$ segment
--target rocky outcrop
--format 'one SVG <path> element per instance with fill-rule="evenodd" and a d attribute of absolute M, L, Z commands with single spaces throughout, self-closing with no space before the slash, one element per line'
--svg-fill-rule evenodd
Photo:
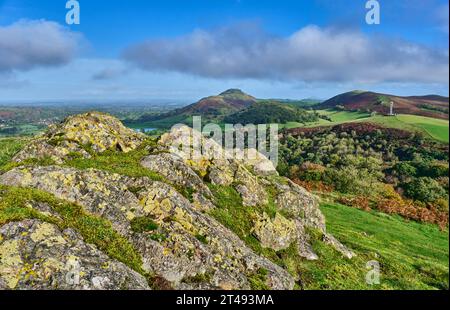
<path fill-rule="evenodd" d="M 62 200 L 78 205 L 86 213 L 107 220 L 116 232 L 126 239 L 139 255 L 142 266 L 134 270 L 110 258 L 93 245 L 85 243 L 74 229 L 61 230 L 53 224 L 43 222 L 45 215 L 63 221 L 62 216 L 49 205 L 38 201 L 29 201 L 27 207 L 44 216 L 34 219 L 9 223 L 0 227 L 0 246 L 6 254 L 0 257 L 0 288 L 74 288 L 63 283 L 68 256 L 78 258 L 83 274 L 76 289 L 148 289 L 146 279 L 158 277 L 174 289 L 252 289 L 251 276 L 263 270 L 265 287 L 272 289 L 293 289 L 296 279 L 283 268 L 256 252 L 255 248 L 240 239 L 233 231 L 233 225 L 226 225 L 213 215 L 216 210 L 227 205 L 228 201 L 219 202 L 213 191 L 214 187 L 232 189 L 240 199 L 239 208 L 247 208 L 248 219 L 254 227 L 245 232 L 258 240 L 261 248 L 269 248 L 276 252 L 294 246 L 299 256 L 308 259 L 321 259 L 314 252 L 310 244 L 309 229 L 317 230 L 325 241 L 349 258 L 354 254 L 327 232 L 324 217 L 318 207 L 317 199 L 301 187 L 278 175 L 272 163 L 259 153 L 252 157 L 237 159 L 211 139 L 205 139 L 192 130 L 188 131 L 191 136 L 186 136 L 185 128 L 175 130 L 162 136 L 157 145 L 141 155 L 146 138 L 127 129 L 116 119 L 100 113 L 89 113 L 68 118 L 65 122 L 52 128 L 43 136 L 34 141 L 14 158 L 16 162 L 50 157 L 56 164 L 48 166 L 34 165 L 27 161 L 27 165 L 16 167 L 0 176 L 0 185 L 35 189 L 49 193 Z M 93 169 L 78 169 L 68 166 L 67 158 L 74 155 L 87 158 L 107 150 L 114 152 L 131 152 L 137 148 L 140 160 L 136 164 L 161 175 L 160 182 L 146 177 L 134 177 Z M 37 240 L 21 233 L 26 229 L 41 232 L 44 226 L 45 238 Z M 53 255 L 58 269 L 48 271 L 47 265 L 37 263 L 39 259 L 50 262 Z M 21 272 L 30 263 L 37 275 L 32 277 Z M 206 151 L 201 156 L 191 156 L 197 146 Z M 178 142 L 189 143 L 186 148 L 174 147 Z M 23 249 L 16 249 L 17 241 L 26 245 Z M 119 277 L 112 279 L 111 272 L 116 272 Z M 112 268 L 102 269 L 105 263 Z"/>
<path fill-rule="evenodd" d="M 79 204 L 85 211 L 108 219 L 116 230 L 129 238 L 143 258 L 143 270 L 162 277 L 171 283 L 176 288 L 195 288 L 194 284 L 183 284 L 183 279 L 206 273 L 211 275 L 209 283 L 201 283 L 211 288 L 250 289 L 245 274 L 263 268 L 268 271 L 268 286 L 273 289 L 293 289 L 294 279 L 280 267 L 266 259 L 257 255 L 251 250 L 235 235 L 212 218 L 196 210 L 189 201 L 169 185 L 144 178 L 131 178 L 92 169 L 83 171 L 70 168 L 63 168 L 56 166 L 45 167 L 15 168 L 0 177 L 0 184 L 22 187 L 30 187 L 50 192 L 58 198 Z M 133 232 L 132 227 L 133 219 L 151 217 L 159 227 L 154 232 Z M 155 241 L 151 236 L 160 236 L 161 240 Z"/>
<path fill-rule="evenodd" d="M 144 167 L 157 172 L 166 177 L 170 181 L 180 187 L 188 188 L 195 192 L 199 192 L 204 195 L 210 197 L 212 196 L 211 192 L 197 173 L 182 160 L 179 156 L 169 153 L 160 153 L 158 154 L 150 155 L 142 159 L 141 164 Z"/>
<path fill-rule="evenodd" d="M 250 206 L 264 205 L 268 203 L 267 193 L 259 180 L 260 176 L 277 174 L 273 164 L 264 156 L 258 153 L 253 149 L 247 150 L 238 154 L 224 149 L 212 139 L 206 139 L 199 133 L 186 126 L 174 130 L 162 136 L 159 142 L 160 149 L 169 152 L 181 159 L 195 171 L 213 184 L 226 186 L 233 185 L 241 195 L 245 206 Z M 249 169 L 254 170 L 254 167 L 261 167 L 257 170 L 263 174 L 261 175 L 252 174 Z M 202 154 L 196 154 L 196 150 L 202 150 Z M 185 147 L 178 148 L 179 144 Z M 234 157 L 242 158 L 238 160 Z M 158 170 L 160 172 L 164 173 L 164 171 Z"/>
<path fill-rule="evenodd" d="M 325 219 L 318 206 L 318 199 L 301 187 L 289 180 L 286 180 L 287 184 L 282 184 L 276 183 L 278 193 L 276 197 L 275 202 L 279 208 L 288 214 L 300 220 L 305 226 L 317 229 L 325 233 L 326 230 Z"/>
<path fill-rule="evenodd" d="M 0 289 L 33 289 L 84 290 L 149 289 L 146 279 L 141 275 L 119 262 L 111 259 L 92 245 L 85 243 L 79 234 L 72 229 L 60 230 L 57 226 L 37 220 L 26 220 L 19 222 L 13 222 L 0 227 Z"/>
<path fill-rule="evenodd" d="M 113 150 L 123 152 L 128 152 L 134 149 L 141 144 L 144 138 L 141 134 L 136 133 L 130 129 L 126 128 L 119 120 L 107 114 L 95 112 L 91 112 L 85 114 L 68 117 L 62 124 L 51 126 L 44 136 L 37 139 L 31 143 L 15 156 L 14 161 L 21 162 L 27 159 L 42 159 L 49 158 L 55 162 L 60 164 L 69 155 L 75 153 L 86 158 L 91 157 L 90 152 L 94 152 L 99 153 L 108 150 Z"/>
<path fill-rule="evenodd" d="M 274 219 L 272 219 L 264 212 L 263 215 L 259 216 L 255 223 L 253 230 L 255 235 L 260 241 L 262 246 L 264 247 L 273 249 L 277 251 L 288 248 L 297 238 L 297 232 L 296 227 L 294 222 L 289 220 L 277 213 Z"/>

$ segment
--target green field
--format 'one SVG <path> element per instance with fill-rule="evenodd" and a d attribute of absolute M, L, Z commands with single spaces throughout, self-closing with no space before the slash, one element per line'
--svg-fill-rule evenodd
<path fill-rule="evenodd" d="M 306 125 L 302 123 L 298 122 L 288 122 L 284 124 L 279 124 L 280 128 L 284 128 L 288 129 L 302 127 L 308 127 L 325 126 L 329 124 L 330 124 L 330 122 L 323 119 L 319 119 L 317 122 L 307 123 Z"/>
<path fill-rule="evenodd" d="M 421 116 L 400 114 L 394 117 L 378 116 L 373 117 L 369 119 L 370 121 L 384 125 L 388 127 L 403 129 L 416 130 L 422 132 L 435 139 L 444 142 L 449 143 L 449 121 L 447 120 L 438 119 Z"/>
<path fill-rule="evenodd" d="M 370 117 L 370 113 L 360 112 L 345 111 L 327 110 L 318 110 L 319 114 L 327 116 L 331 119 L 333 124 L 344 123 L 349 121 L 360 120 L 365 119 Z"/>
<path fill-rule="evenodd" d="M 385 116 L 379 115 L 371 116 L 370 114 L 362 112 L 343 111 L 329 110 L 318 110 L 317 112 L 322 115 L 329 117 L 331 121 L 321 119 L 317 122 L 305 124 L 293 122 L 282 125 L 285 128 L 309 127 L 324 126 L 331 126 L 351 122 L 369 122 L 381 125 L 386 127 L 412 131 L 420 132 L 434 139 L 442 142 L 449 143 L 449 121 L 447 120 L 431 118 L 422 116 L 401 114 L 394 116 Z"/>
<path fill-rule="evenodd" d="M 319 114 L 329 117 L 331 120 L 331 122 L 322 118 L 315 122 L 311 122 L 306 124 L 298 122 L 290 122 L 280 125 L 280 127 L 288 129 L 302 127 L 315 127 L 320 126 L 335 125 L 352 121 L 359 120 L 359 121 L 370 117 L 370 115 L 366 113 L 346 111 L 322 110 L 318 110 Z"/>
<path fill-rule="evenodd" d="M 356 257 L 350 260 L 346 259 L 318 242 L 313 246 L 321 258 L 319 261 L 303 263 L 304 284 L 306 288 L 315 289 L 448 289 L 449 263 L 449 244 L 448 231 L 441 231 L 437 226 L 407 221 L 399 217 L 376 212 L 367 212 L 338 204 L 322 203 L 321 209 L 327 219 L 327 230 L 356 253 Z M 371 286 L 366 284 L 365 277 L 367 272 L 366 263 L 372 260 L 379 261 L 381 269 L 380 285 Z"/>

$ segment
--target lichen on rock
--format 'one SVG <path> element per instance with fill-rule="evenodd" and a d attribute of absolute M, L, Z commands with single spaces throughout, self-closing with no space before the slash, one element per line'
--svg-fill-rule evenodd
<path fill-rule="evenodd" d="M 78 169 L 67 166 L 67 158 L 73 156 L 96 159 L 106 150 L 122 155 L 143 145 L 144 137 L 123 126 L 116 118 L 100 113 L 88 113 L 67 118 L 62 124 L 50 128 L 46 134 L 35 140 L 13 159 L 19 164 L 31 158 L 51 158 L 55 164 L 45 166 L 33 165 L 18 166 L 0 176 L 0 184 L 10 186 L 35 189 L 49 193 L 62 200 L 74 204 L 84 212 L 108 223 L 127 243 L 138 258 L 134 271 L 111 258 L 91 244 L 86 243 L 73 229 L 62 230 L 52 223 L 45 223 L 42 218 L 9 223 L 0 227 L 0 288 L 22 288 L 69 289 L 74 288 L 63 283 L 63 273 L 67 271 L 66 262 L 76 260 L 83 266 L 80 285 L 75 289 L 149 288 L 142 274 L 150 275 L 177 289 L 250 289 L 256 286 L 271 289 L 294 289 L 295 277 L 280 265 L 266 257 L 261 249 L 268 248 L 275 253 L 296 246 L 300 257 L 308 259 L 320 259 L 311 248 L 309 229 L 317 229 L 325 241 L 349 258 L 354 254 L 326 231 L 325 221 L 315 197 L 299 186 L 279 176 L 270 161 L 259 153 L 250 160 L 234 158 L 216 142 L 190 130 L 191 136 L 185 136 L 180 129 L 164 134 L 150 153 L 142 146 L 133 154 L 134 169 L 151 169 L 164 177 L 156 179 L 138 174 L 125 175 L 84 167 Z M 238 210 L 228 209 L 245 218 L 246 230 L 242 235 L 235 229 L 240 225 L 228 217 L 224 222 L 213 213 L 224 206 Z M 43 202 L 31 201 L 28 207 L 56 220 L 62 221 L 62 216 Z M 213 187 L 228 188 L 236 201 L 219 201 Z M 196 157 L 191 156 L 195 147 L 203 148 L 207 153 Z M 178 142 L 190 143 L 187 148 L 172 147 Z M 110 278 L 113 272 L 118 274 L 118 278 Z M 24 272 L 31 268 L 32 273 Z"/>
<path fill-rule="evenodd" d="M 56 163 L 61 164 L 69 155 L 74 154 L 86 158 L 91 156 L 90 152 L 99 153 L 109 150 L 114 150 L 126 153 L 138 147 L 144 139 L 144 136 L 127 128 L 116 118 L 104 113 L 96 112 L 91 112 L 84 114 L 71 116 L 66 119 L 60 124 L 50 126 L 48 130 L 44 135 L 32 142 L 16 155 L 13 160 L 17 162 L 21 162 L 33 158 L 39 159 L 48 158 L 52 159 Z"/>
<path fill-rule="evenodd" d="M 71 229 L 61 231 L 57 226 L 36 220 L 25 220 L 20 222 L 12 222 L 0 227 L 0 289 L 34 289 L 85 290 L 100 289 L 104 290 L 131 289 L 149 289 L 146 279 L 141 275 L 119 262 L 111 259 L 92 245 L 84 242 L 81 236 Z"/>
<path fill-rule="evenodd" d="M 249 289 L 249 284 L 244 274 L 251 268 L 265 268 L 273 279 L 271 289 L 292 289 L 294 281 L 287 272 L 267 259 L 259 256 L 250 249 L 234 234 L 211 217 L 198 211 L 190 202 L 169 185 L 144 178 L 131 178 L 91 169 L 82 171 L 71 168 L 63 168 L 56 166 L 46 167 L 16 168 L 0 176 L 0 184 L 35 188 L 50 192 L 59 198 L 80 204 L 85 211 L 108 219 L 116 230 L 127 237 L 141 255 L 144 263 L 142 267 L 145 271 L 161 276 L 177 288 L 185 277 L 193 276 L 207 269 L 214 271 L 210 285 L 217 288 L 225 285 L 238 289 Z M 137 216 L 151 216 L 160 227 L 156 233 L 166 234 L 164 240 L 158 241 L 151 238 L 155 232 L 136 233 L 132 231 L 130 222 Z M 207 239 L 206 244 L 197 238 L 201 235 Z M 139 190 L 131 192 L 130 188 Z"/>
<path fill-rule="evenodd" d="M 291 244 L 297 237 L 297 233 L 296 228 L 294 221 L 289 220 L 277 213 L 274 219 L 272 219 L 265 213 L 262 214 L 264 215 L 260 215 L 255 223 L 253 231 L 256 236 L 260 241 L 262 246 L 273 249 L 277 251 L 288 248 Z"/>

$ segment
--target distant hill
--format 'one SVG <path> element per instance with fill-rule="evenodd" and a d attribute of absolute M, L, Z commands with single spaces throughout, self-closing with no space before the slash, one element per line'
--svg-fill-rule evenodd
<path fill-rule="evenodd" d="M 234 112 L 241 110 L 257 102 L 255 98 L 249 95 L 238 89 L 230 89 L 216 96 L 212 96 L 204 98 L 199 101 L 198 102 L 173 112 L 179 114 L 200 114 L 205 117 L 210 116 L 214 117 L 219 116 L 227 115 Z"/>
<path fill-rule="evenodd" d="M 249 95 L 238 89 L 230 89 L 215 96 L 211 96 L 204 98 L 193 104 L 170 112 L 158 115 L 145 115 L 135 122 L 140 123 L 144 123 L 151 127 L 168 128 L 177 123 L 191 123 L 193 116 L 201 116 L 203 122 L 214 122 L 219 123 L 223 122 L 247 124 L 251 123 L 255 124 L 270 123 L 283 123 L 292 121 L 303 122 L 317 119 L 317 115 L 307 112 L 299 107 L 302 101 L 282 100 L 281 102 L 277 100 L 261 100 Z M 303 102 L 305 107 L 311 105 L 310 101 Z"/>
<path fill-rule="evenodd" d="M 176 109 L 172 111 L 158 115 L 144 115 L 135 122 L 150 124 L 156 127 L 168 128 L 177 123 L 187 123 L 191 121 L 192 116 L 202 116 L 202 121 L 222 121 L 224 117 L 244 109 L 257 102 L 255 98 L 238 89 L 230 89 L 215 96 L 210 96 L 202 99 L 197 102 L 182 108 Z"/>
<path fill-rule="evenodd" d="M 332 108 L 353 111 L 377 112 L 383 114 L 389 114 L 390 102 L 394 102 L 394 113 L 399 114 L 411 114 L 443 119 L 449 119 L 449 98 L 435 95 L 405 97 L 366 91 L 352 91 L 334 97 L 315 106 L 318 109 L 327 109 Z"/>
<path fill-rule="evenodd" d="M 286 104 L 271 100 L 262 100 L 245 109 L 232 114 L 224 118 L 226 123 L 256 124 L 280 123 L 295 122 L 300 122 L 302 123 L 318 121 L 318 116 L 316 113 L 312 113 L 293 105 Z"/>

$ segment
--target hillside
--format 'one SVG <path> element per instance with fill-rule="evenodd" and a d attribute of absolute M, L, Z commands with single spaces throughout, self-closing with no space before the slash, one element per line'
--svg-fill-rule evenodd
<path fill-rule="evenodd" d="M 230 89 L 216 96 L 212 96 L 204 98 L 197 102 L 188 106 L 166 113 L 158 115 L 144 115 L 138 120 L 133 122 L 127 121 L 125 123 L 133 128 L 137 125 L 144 127 L 160 128 L 167 129 L 177 123 L 192 124 L 192 116 L 201 116 L 203 122 L 210 122 L 221 123 L 225 122 L 235 124 L 251 124 L 299 122 L 300 123 L 316 121 L 318 118 L 316 114 L 307 111 L 303 108 L 308 108 L 317 102 L 309 100 L 304 101 L 278 100 L 268 100 L 258 99 L 245 93 L 238 89 Z"/>
<path fill-rule="evenodd" d="M 245 93 L 238 89 L 230 89 L 222 93 L 217 96 L 212 96 L 204 98 L 199 101 L 198 102 L 181 109 L 174 112 L 176 114 L 182 114 L 193 115 L 197 114 L 202 115 L 206 117 L 210 116 L 211 117 L 226 115 L 243 109 L 247 107 L 256 102 L 255 98 Z"/>
<path fill-rule="evenodd" d="M 437 226 L 405 221 L 398 217 L 352 209 L 346 206 L 324 203 L 319 208 L 318 199 L 303 188 L 277 174 L 273 166 L 263 156 L 255 161 L 240 161 L 229 159 L 211 159 L 187 160 L 183 152 L 169 153 L 169 146 L 183 138 L 183 130 L 170 132 L 155 140 L 127 129 L 116 119 L 100 112 L 69 117 L 64 123 L 51 127 L 46 134 L 29 141 L 0 140 L 0 252 L 7 255 L 0 259 L 0 289 L 265 289 L 448 289 L 448 231 L 440 231 Z M 365 262 L 375 259 L 383 264 L 383 280 L 381 285 L 370 286 L 363 280 L 367 272 Z M 65 281 L 68 271 L 80 276 L 78 282 Z M 328 233 L 335 233 L 349 248 Z M 203 146 L 214 142 L 207 139 L 201 139 Z"/>
<path fill-rule="evenodd" d="M 390 102 L 394 102 L 394 113 L 399 114 L 408 114 L 445 119 L 449 119 L 449 98 L 434 95 L 424 96 L 418 96 L 404 97 L 386 94 L 382 94 L 368 91 L 354 91 L 341 94 L 336 96 L 315 106 L 318 109 L 341 109 L 349 111 L 373 112 L 377 112 L 381 114 L 389 114 Z"/>
<path fill-rule="evenodd" d="M 300 264 L 322 259 L 310 244 L 320 245 L 343 259 L 351 259 L 355 254 L 326 231 L 325 219 L 319 208 L 318 201 L 303 188 L 278 175 L 273 164 L 261 155 L 251 161 L 220 158 L 207 158 L 189 159 L 188 154 L 171 151 L 171 146 L 180 141 L 193 141 L 186 133 L 198 136 L 204 148 L 211 145 L 220 152 L 220 146 L 187 128 L 178 129 L 164 135 L 159 139 L 152 139 L 124 127 L 117 119 L 102 113 L 94 112 L 72 116 L 29 143 L 10 160 L 0 167 L 0 253 L 6 254 L 0 258 L 0 289 L 282 289 L 299 288 L 301 281 Z M 76 282 L 65 281 L 68 271 L 76 272 L 80 279 Z"/>
<path fill-rule="evenodd" d="M 239 123 L 244 124 L 263 124 L 278 123 L 283 124 L 289 122 L 300 122 L 304 123 L 309 122 L 313 122 L 318 120 L 318 115 L 295 106 L 270 100 L 264 101 L 261 100 L 257 103 L 252 104 L 251 106 L 243 110 L 237 112 L 225 117 L 224 120 L 226 123 L 235 124 Z"/>
<path fill-rule="evenodd" d="M 335 199 L 344 204 L 366 210 L 374 209 L 391 214 L 395 213 L 413 220 L 437 224 L 444 228 L 448 225 L 448 159 L 449 145 L 429 139 L 410 131 L 394 128 L 388 128 L 373 123 L 361 122 L 351 122 L 333 126 L 287 129 L 280 140 L 280 162 L 277 168 L 281 174 L 310 189 L 316 189 L 326 196 L 332 192 Z"/>
<path fill-rule="evenodd" d="M 315 106 L 322 102 L 322 100 L 314 99 L 303 99 L 299 100 L 287 99 L 270 99 L 271 101 L 275 101 L 281 103 L 290 105 L 305 109 L 314 107 Z"/>
<path fill-rule="evenodd" d="M 203 121 L 221 121 L 226 116 L 246 108 L 258 101 L 255 98 L 245 93 L 238 89 L 230 89 L 216 96 L 210 96 L 202 99 L 191 105 L 158 115 L 144 115 L 135 122 L 138 123 L 146 123 L 154 127 L 168 128 L 177 123 L 187 123 L 191 121 L 192 116 L 202 116 Z"/>

